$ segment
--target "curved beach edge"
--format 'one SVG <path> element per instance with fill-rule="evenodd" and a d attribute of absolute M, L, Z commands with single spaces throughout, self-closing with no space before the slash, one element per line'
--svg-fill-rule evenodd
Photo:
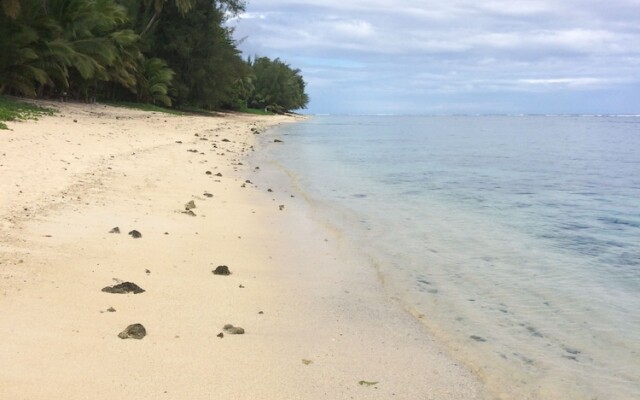
<path fill-rule="evenodd" d="M 264 142 L 287 146 L 271 128 L 303 118 L 298 116 L 256 116 L 232 113 L 215 116 L 180 116 L 100 105 L 42 103 L 60 111 L 37 121 L 10 123 L 10 131 L 0 131 L 0 287 L 3 309 L 0 318 L 0 365 L 11 366 L 0 370 L 0 397 L 39 399 L 106 399 L 129 396 L 144 399 L 170 398 L 309 399 L 367 398 L 488 399 L 479 378 L 449 357 L 439 343 L 428 337 L 419 322 L 387 298 L 373 268 L 342 246 L 336 235 L 313 219 L 308 203 L 299 198 L 282 172 L 251 157 Z M 145 333 L 128 335 L 138 340 L 122 340 L 119 334 L 133 326 Z M 106 290 L 134 286 L 144 291 Z"/>

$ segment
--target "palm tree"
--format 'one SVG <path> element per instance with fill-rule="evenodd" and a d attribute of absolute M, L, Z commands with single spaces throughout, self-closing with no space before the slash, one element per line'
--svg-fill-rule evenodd
<path fill-rule="evenodd" d="M 138 46 L 139 36 L 130 30 L 122 29 L 128 18 L 126 10 L 114 0 L 49 0 L 45 3 L 41 0 L 21 0 L 19 15 L 13 19 L 0 12 L 0 92 L 10 91 L 29 96 L 52 94 L 69 91 L 89 97 L 89 89 L 97 86 L 98 82 L 115 82 L 135 92 L 137 70 L 143 58 Z M 9 0 L 1 0 L 5 6 Z"/>
<path fill-rule="evenodd" d="M 143 68 L 138 77 L 137 84 L 137 92 L 139 101 L 155 104 L 158 102 L 166 106 L 171 106 L 171 100 L 168 95 L 170 85 L 174 75 L 174 71 L 170 69 L 165 61 L 157 58 L 151 58 L 143 62 Z"/>
<path fill-rule="evenodd" d="M 96 0 L 92 1 L 76 0 L 49 0 L 48 15 L 58 22 L 61 29 L 60 40 L 66 42 L 71 50 L 69 58 L 61 61 L 69 68 L 68 81 L 58 82 L 64 89 L 68 88 L 77 95 L 81 95 L 87 100 L 92 97 L 89 92 L 97 90 L 98 82 L 115 82 L 131 90 L 135 90 L 135 74 L 142 56 L 138 46 L 139 37 L 131 30 L 122 29 L 128 18 L 126 9 L 113 0 Z"/>
<path fill-rule="evenodd" d="M 0 94 L 11 92 L 32 97 L 36 96 L 36 84 L 44 84 L 50 79 L 45 70 L 35 65 L 35 62 L 40 58 L 35 47 L 38 40 L 38 35 L 36 31 L 27 27 L 0 23 Z"/>
<path fill-rule="evenodd" d="M 51 57 L 59 57 L 64 58 L 68 53 L 63 44 L 55 40 L 61 30 L 54 20 L 46 16 L 43 12 L 42 2 L 35 0 L 21 0 L 20 5 L 20 12 L 15 19 L 0 13 L 0 93 L 9 91 L 31 97 L 35 96 L 39 88 L 52 82 L 51 75 L 65 68 L 56 68 L 51 65 Z"/>

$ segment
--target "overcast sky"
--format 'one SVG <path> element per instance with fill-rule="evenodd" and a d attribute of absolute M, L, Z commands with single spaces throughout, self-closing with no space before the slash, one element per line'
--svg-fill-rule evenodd
<path fill-rule="evenodd" d="M 284 0 L 248 0 L 245 14 L 229 22 L 235 29 L 235 39 L 244 39 L 240 46 L 245 55 L 277 57 L 302 71 L 311 100 L 307 113 L 416 113 L 420 114 L 485 113 L 588 113 L 640 114 L 640 0 Z"/>

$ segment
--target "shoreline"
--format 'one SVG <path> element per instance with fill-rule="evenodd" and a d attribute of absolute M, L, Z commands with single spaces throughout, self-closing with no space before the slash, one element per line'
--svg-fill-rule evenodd
<path fill-rule="evenodd" d="M 280 399 L 287 398 L 399 398 L 488 399 L 476 376 L 447 356 L 443 347 L 427 335 L 420 322 L 386 297 L 374 268 L 340 244 L 335 234 L 313 221 L 310 206 L 294 192 L 286 174 L 248 155 L 261 148 L 251 128 L 262 130 L 292 121 L 292 117 L 229 115 L 222 117 L 177 116 L 104 106 L 51 103 L 62 110 L 54 116 L 10 125 L 13 131 L 0 131 L 2 188 L 0 207 L 0 288 L 5 312 L 0 315 L 0 364 L 12 366 L 0 373 L 0 397 L 21 399 L 82 398 L 103 399 L 122 396 L 204 399 L 215 397 Z M 100 291 L 115 280 L 134 282 L 147 291 L 139 294 L 111 294 Z M 122 340 L 116 335 L 132 323 L 143 323 L 148 335 L 142 340 Z M 217 336 L 226 324 L 241 326 L 246 334 Z M 219 265 L 227 265 L 233 274 L 219 277 L 210 272 Z M 186 202 L 195 201 L 194 216 L 184 214 Z M 143 238 L 133 239 L 126 232 L 139 230 Z M 117 225 L 121 234 L 108 233 Z"/>

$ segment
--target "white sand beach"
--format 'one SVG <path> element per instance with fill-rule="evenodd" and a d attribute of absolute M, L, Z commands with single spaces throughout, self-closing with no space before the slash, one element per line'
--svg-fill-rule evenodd
<path fill-rule="evenodd" d="M 268 165 L 252 165 L 247 157 L 259 148 L 256 134 L 278 136 L 267 128 L 296 121 L 296 117 L 225 114 L 218 116 L 177 116 L 95 104 L 43 103 L 60 111 L 41 120 L 9 123 L 10 130 L 0 132 L 0 398 L 21 400 L 144 398 L 151 399 L 489 399 L 478 377 L 449 356 L 442 345 L 430 338 L 422 324 L 386 296 L 375 270 L 343 243 L 339 232 L 331 231 L 312 218 L 310 207 L 291 187 L 285 174 Z M 113 294 L 101 290 L 120 282 L 132 282 L 144 289 L 145 293 Z M 142 340 L 118 338 L 118 334 L 133 323 L 143 324 L 147 334 Z M 225 323 L 244 328 L 245 334 L 233 335 L 222 331 Z M 225 264 L 232 273 L 228 276 L 214 275 L 211 270 Z M 194 200 L 193 216 L 186 213 L 185 204 Z M 137 239 L 127 234 L 135 229 L 143 235 Z M 121 233 L 108 233 L 117 226 Z"/>

